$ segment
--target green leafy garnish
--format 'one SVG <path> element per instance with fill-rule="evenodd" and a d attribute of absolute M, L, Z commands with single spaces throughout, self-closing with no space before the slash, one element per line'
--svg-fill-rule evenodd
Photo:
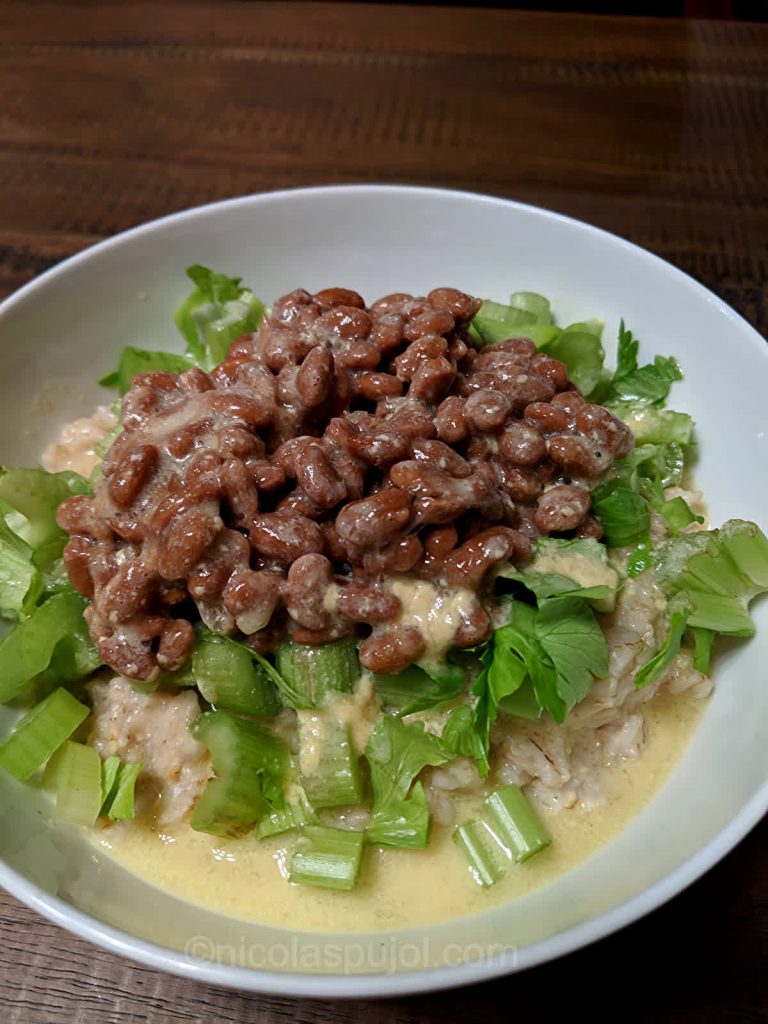
<path fill-rule="evenodd" d="M 424 731 L 422 723 L 407 724 L 392 716 L 383 713 L 378 719 L 369 739 L 365 754 L 369 765 L 373 798 L 371 823 L 366 832 L 368 842 L 382 845 L 415 848 L 424 848 L 428 841 L 430 820 L 426 797 L 421 783 L 413 781 L 426 765 L 439 766 L 450 760 L 451 753 L 438 737 Z"/>

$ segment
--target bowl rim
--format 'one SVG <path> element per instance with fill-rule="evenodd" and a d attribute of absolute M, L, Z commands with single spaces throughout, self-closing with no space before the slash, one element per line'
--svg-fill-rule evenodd
<path fill-rule="evenodd" d="M 510 974 L 547 962 L 596 942 L 658 908 L 694 882 L 732 850 L 768 811 L 768 778 L 721 831 L 667 875 L 627 901 L 555 935 L 491 959 L 388 974 L 318 974 L 235 966 L 206 960 L 140 939 L 98 920 L 38 886 L 0 859 L 0 883 L 8 892 L 58 926 L 113 953 L 155 969 L 200 982 L 257 993 L 302 998 L 328 999 L 401 996 L 449 989 Z M 718 310 L 740 332 L 744 340 L 768 357 L 766 341 L 740 314 L 693 277 L 657 255 L 605 229 L 543 207 L 498 196 L 457 189 L 402 184 L 350 183 L 274 190 L 233 197 L 191 207 L 140 224 L 84 248 L 42 272 L 0 302 L 0 319 L 38 290 L 76 266 L 135 239 L 217 210 L 281 202 L 295 198 L 350 194 L 395 197 L 446 197 L 511 208 L 572 227 L 631 253 L 634 257 L 669 274 L 683 287 Z"/>

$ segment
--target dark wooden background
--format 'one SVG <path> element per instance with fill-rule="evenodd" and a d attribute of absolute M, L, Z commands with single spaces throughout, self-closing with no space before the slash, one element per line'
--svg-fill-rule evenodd
<path fill-rule="evenodd" d="M 689 272 L 731 303 L 764 333 L 768 330 L 768 26 L 745 23 L 532 13 L 479 9 L 346 4 L 237 2 L 89 3 L 0 1 L 0 293 L 7 293 L 64 257 L 106 236 L 162 214 L 223 197 L 304 184 L 369 181 L 433 184 L 488 192 L 550 207 L 622 234 Z M 443 995 L 376 1003 L 325 1004 L 246 996 L 167 977 L 104 954 L 47 923 L 6 895 L 0 894 L 0 1019 L 11 1024 L 288 1021 L 449 1022 L 550 1020 L 556 1015 L 633 1022 L 754 1021 L 767 1019 L 768 827 L 764 821 L 726 860 L 684 894 L 646 919 L 589 949 L 517 977 Z"/>

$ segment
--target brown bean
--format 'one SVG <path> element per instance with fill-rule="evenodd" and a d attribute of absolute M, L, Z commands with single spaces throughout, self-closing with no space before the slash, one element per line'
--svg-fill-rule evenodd
<path fill-rule="evenodd" d="M 499 391 L 492 389 L 481 389 L 470 395 L 465 402 L 463 411 L 466 419 L 471 427 L 479 431 L 494 432 L 500 429 L 504 424 L 512 407 L 512 403 L 506 395 Z"/>
<path fill-rule="evenodd" d="M 326 595 L 333 582 L 333 568 L 330 561 L 319 553 L 311 553 L 302 556 L 290 566 L 283 591 L 289 615 L 303 627 L 313 630 L 323 630 L 331 624 L 331 612 L 325 607 Z"/>
<path fill-rule="evenodd" d="M 505 493 L 515 501 L 529 501 L 537 497 L 542 491 L 542 483 L 536 472 L 529 468 L 509 465 L 500 460 L 495 460 L 495 464 L 499 481 Z"/>
<path fill-rule="evenodd" d="M 458 396 L 449 396 L 440 403 L 434 416 L 438 436 L 441 440 L 449 444 L 457 444 L 466 438 L 469 432 L 469 427 L 464 412 L 464 400 Z"/>
<path fill-rule="evenodd" d="M 223 463 L 219 472 L 219 477 L 224 498 L 227 502 L 234 517 L 242 524 L 247 524 L 257 513 L 259 508 L 257 490 L 252 477 L 240 459 L 230 458 Z"/>
<path fill-rule="evenodd" d="M 552 406 L 564 412 L 569 416 L 575 416 L 576 412 L 587 403 L 577 390 L 559 392 L 551 400 Z"/>
<path fill-rule="evenodd" d="M 211 545 L 203 558 L 199 560 L 186 579 L 189 592 L 194 599 L 213 599 L 220 595 L 230 577 L 235 571 L 248 568 L 251 551 L 248 540 L 239 531 L 224 528 Z"/>
<path fill-rule="evenodd" d="M 179 377 L 174 373 L 167 371 L 152 371 L 147 373 L 136 375 L 133 379 L 133 385 L 137 387 L 149 387 L 162 392 L 176 392 L 179 388 Z"/>
<path fill-rule="evenodd" d="M 539 352 L 531 358 L 530 366 L 531 370 L 548 379 L 555 387 L 559 391 L 565 390 L 569 386 L 569 382 L 567 368 L 565 364 L 543 353 Z"/>
<path fill-rule="evenodd" d="M 208 406 L 213 410 L 243 421 L 250 426 L 261 428 L 271 424 L 275 410 L 272 405 L 235 392 L 218 391 L 211 395 Z"/>
<path fill-rule="evenodd" d="M 364 371 L 351 376 L 353 391 L 372 401 L 376 401 L 383 397 L 396 397 L 402 394 L 403 388 L 403 382 L 397 377 L 387 373 Z"/>
<path fill-rule="evenodd" d="M 599 540 L 604 536 L 604 529 L 601 523 L 596 519 L 588 515 L 576 530 L 576 536 L 582 538 L 591 538 Z"/>
<path fill-rule="evenodd" d="M 383 316 L 391 314 L 404 314 L 409 307 L 413 304 L 414 298 L 411 294 L 405 293 L 392 293 L 382 297 L 374 302 L 369 308 L 372 313 L 377 316 Z"/>
<path fill-rule="evenodd" d="M 546 454 L 546 444 L 538 431 L 528 424 L 522 421 L 513 421 L 506 426 L 499 439 L 499 449 L 502 455 L 513 465 L 524 466 L 536 465 Z"/>
<path fill-rule="evenodd" d="M 191 655 L 196 642 L 196 633 L 191 623 L 183 619 L 172 619 L 166 623 L 161 634 L 157 654 L 157 664 L 166 671 L 174 671 L 182 667 Z"/>
<path fill-rule="evenodd" d="M 453 330 L 455 323 L 455 319 L 450 310 L 431 308 L 409 320 L 405 327 L 405 336 L 407 340 L 412 341 L 430 335 L 444 335 Z"/>
<path fill-rule="evenodd" d="M 80 536 L 72 536 L 64 548 L 62 557 L 64 566 L 70 580 L 79 593 L 85 597 L 90 598 L 94 596 L 94 583 L 91 574 L 91 563 L 93 554 L 94 542 L 88 538 Z"/>
<path fill-rule="evenodd" d="M 280 592 L 283 579 L 282 575 L 273 571 L 252 571 L 248 569 L 242 569 L 231 576 L 222 595 L 224 606 L 233 617 L 239 630 L 247 636 L 267 626 L 280 600 Z"/>
<path fill-rule="evenodd" d="M 411 505 L 407 494 L 396 487 L 391 487 L 370 496 L 348 504 L 341 509 L 336 520 L 336 529 L 342 539 L 363 547 L 374 547 L 383 546 L 408 525 L 411 517 Z"/>
<path fill-rule="evenodd" d="M 591 505 L 591 497 L 588 489 L 573 485 L 563 484 L 549 489 L 539 498 L 534 516 L 534 524 L 544 533 L 573 530 L 582 523 Z"/>
<path fill-rule="evenodd" d="M 370 576 L 388 573 L 399 572 L 407 572 L 413 569 L 422 556 L 423 551 L 422 544 L 416 536 L 412 534 L 401 538 L 397 538 L 378 550 L 366 551 L 363 555 L 362 561 L 364 572 Z"/>
<path fill-rule="evenodd" d="M 461 478 L 469 476 L 472 471 L 468 462 L 457 452 L 441 441 L 432 439 L 417 439 L 412 442 L 411 450 L 414 460 L 418 462 L 423 462 L 442 472 L 448 473 L 452 477 Z"/>
<path fill-rule="evenodd" d="M 458 548 L 446 558 L 444 574 L 448 586 L 465 587 L 476 590 L 480 587 L 487 572 L 496 564 L 513 556 L 519 558 L 529 551 L 528 543 L 522 535 L 508 527 L 494 527 L 477 534 Z"/>
<path fill-rule="evenodd" d="M 434 289 L 428 293 L 427 298 L 430 303 L 435 309 L 446 310 L 452 314 L 458 324 L 467 324 L 473 318 L 482 304 L 481 300 L 453 288 L 442 287 Z"/>
<path fill-rule="evenodd" d="M 469 611 L 465 613 L 462 608 L 459 613 L 460 621 L 454 636 L 453 644 L 460 648 L 471 646 L 481 643 L 488 639 L 492 629 L 491 618 L 479 602 L 473 605 Z"/>
<path fill-rule="evenodd" d="M 331 465 L 322 446 L 319 442 L 304 443 L 295 460 L 296 477 L 299 484 L 312 501 L 321 509 L 330 509 L 346 497 L 346 487 Z"/>
<path fill-rule="evenodd" d="M 354 622 L 369 623 L 389 621 L 397 617 L 401 610 L 401 602 L 394 594 L 381 588 L 362 583 L 352 582 L 340 585 L 337 600 L 337 611 Z"/>
<path fill-rule="evenodd" d="M 383 354 L 391 351 L 399 347 L 405 337 L 404 328 L 404 320 L 400 315 L 390 313 L 381 316 L 374 320 L 368 340 Z"/>
<path fill-rule="evenodd" d="M 327 398 L 333 382 L 334 372 L 334 363 L 332 353 L 323 346 L 316 346 L 307 355 L 302 362 L 296 378 L 296 387 L 301 400 L 307 408 L 314 408 L 322 403 Z"/>
<path fill-rule="evenodd" d="M 576 429 L 598 445 L 607 448 L 611 455 L 615 457 L 624 457 L 631 451 L 634 444 L 633 436 L 628 427 L 608 410 L 600 406 L 589 404 L 585 404 L 578 409 L 575 416 L 574 425 Z"/>
<path fill-rule="evenodd" d="M 100 589 L 98 597 L 100 614 L 112 625 L 130 620 L 146 607 L 153 592 L 154 574 L 140 561 L 132 559 L 120 564 L 105 586 Z"/>
<path fill-rule="evenodd" d="M 608 468 L 612 461 L 609 451 L 591 443 L 586 437 L 564 434 L 551 435 L 547 441 L 548 454 L 553 461 L 559 464 L 569 476 L 591 480 L 597 480 Z"/>
<path fill-rule="evenodd" d="M 140 387 L 132 386 L 122 399 L 121 408 L 121 420 L 125 431 L 133 431 L 138 429 L 146 423 L 149 417 L 159 409 L 159 402 L 157 392 L 152 387 Z"/>
<path fill-rule="evenodd" d="M 447 349 L 447 340 L 439 335 L 429 335 L 412 342 L 404 352 L 395 358 L 394 363 L 397 376 L 402 380 L 410 381 L 423 363 L 427 360 L 436 359 L 444 355 Z"/>
<path fill-rule="evenodd" d="M 212 390 L 215 386 L 214 382 L 210 375 L 200 368 L 194 367 L 181 373 L 178 379 L 178 383 L 183 389 L 192 393 L 202 393 Z"/>
<path fill-rule="evenodd" d="M 366 338 L 371 329 L 372 323 L 371 317 L 368 312 L 354 306 L 338 305 L 321 313 L 317 321 L 318 331 L 329 332 L 341 338 L 349 340 Z"/>
<path fill-rule="evenodd" d="M 91 635 L 103 661 L 124 677 L 152 683 L 161 672 L 156 658 L 151 649 L 151 641 L 137 642 L 129 632 L 117 632 L 110 634 L 95 635 L 92 628 Z"/>
<path fill-rule="evenodd" d="M 412 376 L 409 391 L 409 395 L 430 404 L 438 402 L 451 386 L 456 376 L 456 369 L 449 360 L 443 357 L 424 360 Z"/>
<path fill-rule="evenodd" d="M 193 449 L 201 444 L 205 435 L 212 429 L 213 421 L 209 418 L 197 420 L 182 427 L 170 436 L 167 441 L 167 447 L 170 454 L 179 459 L 188 455 Z"/>
<path fill-rule="evenodd" d="M 281 297 L 273 304 L 272 319 L 285 323 L 292 321 L 298 314 L 302 310 L 313 305 L 313 297 L 307 290 L 299 288 Z"/>
<path fill-rule="evenodd" d="M 376 674 L 390 674 L 398 672 L 419 659 L 426 649 L 426 642 L 418 629 L 408 626 L 392 625 L 377 628 L 360 646 L 360 661 L 364 668 Z"/>
<path fill-rule="evenodd" d="M 118 505 L 126 506 L 134 502 L 139 493 L 148 481 L 157 464 L 158 453 L 154 445 L 144 444 L 138 446 L 125 456 L 117 466 L 109 480 L 108 489 L 111 499 Z"/>
<path fill-rule="evenodd" d="M 259 354 L 268 368 L 276 373 L 286 366 L 291 365 L 299 365 L 313 346 L 311 342 L 300 337 L 295 330 L 295 326 L 277 322 L 273 319 L 262 322 L 259 333 Z"/>
<path fill-rule="evenodd" d="M 357 292 L 344 288 L 335 287 L 324 289 L 316 293 L 313 298 L 315 303 L 322 308 L 329 308 L 339 306 L 354 307 L 360 309 L 365 309 L 365 304 L 364 300 Z"/>
<path fill-rule="evenodd" d="M 265 454 L 264 443 L 246 428 L 238 425 L 231 425 L 220 430 L 217 439 L 217 451 L 224 456 L 230 456 L 242 459 L 255 455 L 261 457 Z"/>
<path fill-rule="evenodd" d="M 104 531 L 95 507 L 95 502 L 92 497 L 83 495 L 70 497 L 61 502 L 56 511 L 56 522 L 60 528 L 70 534 L 87 534 L 93 536 L 107 536 L 109 531 Z"/>
<path fill-rule="evenodd" d="M 512 353 L 518 356 L 529 359 L 536 355 L 537 349 L 535 344 L 531 339 L 522 337 L 508 339 L 494 344 L 485 348 L 483 352 L 503 352 Z"/>
<path fill-rule="evenodd" d="M 192 457 L 188 465 L 185 478 L 183 483 L 180 487 L 180 494 L 186 503 L 197 503 L 210 499 L 217 499 L 221 494 L 220 475 L 221 458 L 216 451 L 205 450 Z"/>
<path fill-rule="evenodd" d="M 162 578 L 170 580 L 180 579 L 186 576 L 203 555 L 223 526 L 220 519 L 197 507 L 185 511 L 170 523 L 160 541 L 157 559 L 157 571 Z"/>
<path fill-rule="evenodd" d="M 247 459 L 244 464 L 259 490 L 270 492 L 281 488 L 286 482 L 286 476 L 284 470 L 279 466 L 261 459 Z"/>
<path fill-rule="evenodd" d="M 287 513 L 268 513 L 255 517 L 250 527 L 249 534 L 252 546 L 261 554 L 284 564 L 290 564 L 304 554 L 323 551 L 323 534 L 319 526 L 312 520 L 304 516 Z"/>
<path fill-rule="evenodd" d="M 552 404 L 544 402 L 535 402 L 526 406 L 523 413 L 526 422 L 542 434 L 562 433 L 568 430 L 570 422 L 569 416 L 566 412 Z"/>

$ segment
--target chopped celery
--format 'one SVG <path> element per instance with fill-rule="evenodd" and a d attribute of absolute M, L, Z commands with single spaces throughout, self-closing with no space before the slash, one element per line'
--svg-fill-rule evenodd
<path fill-rule="evenodd" d="M 99 382 L 100 386 L 116 388 L 122 396 L 131 388 L 134 378 L 144 373 L 163 371 L 180 374 L 196 365 L 190 359 L 173 353 L 152 351 L 127 346 L 122 350 L 117 370 L 103 377 Z"/>
<path fill-rule="evenodd" d="M 521 570 L 511 563 L 504 564 L 497 574 L 497 578 L 516 580 L 541 599 L 553 596 L 570 596 L 586 598 L 597 611 L 610 613 L 614 608 L 620 581 L 618 572 L 609 564 L 606 546 L 591 538 L 564 539 L 560 538 L 542 537 L 537 540 L 533 559 Z"/>
<path fill-rule="evenodd" d="M 454 832 L 454 840 L 463 851 L 469 863 L 470 872 L 477 883 L 484 887 L 488 887 L 499 881 L 508 868 L 508 856 L 488 822 L 484 820 L 474 820 L 459 826 Z"/>
<path fill-rule="evenodd" d="M 359 759 L 351 744 L 349 726 L 332 718 L 328 712 L 301 711 L 298 716 L 299 734 L 299 762 L 302 785 L 312 807 L 321 808 L 356 804 L 362 801 L 364 794 L 364 787 L 359 765 Z"/>
<path fill-rule="evenodd" d="M 276 810 L 260 821 L 258 828 L 258 835 L 260 839 L 303 828 L 304 826 L 317 823 L 317 817 L 303 790 L 297 786 L 297 792 L 286 804 L 281 810 Z"/>
<path fill-rule="evenodd" d="M 542 849 L 551 842 L 551 838 L 525 795 L 518 786 L 510 784 L 502 787 L 490 795 L 484 802 L 504 846 L 508 847 L 514 860 L 519 863 L 524 861 Z"/>
<path fill-rule="evenodd" d="M 598 385 L 601 379 L 605 352 L 599 337 L 590 325 L 576 324 L 567 328 L 554 339 L 542 346 L 546 353 L 566 365 L 569 377 L 585 395 L 589 395 Z"/>
<path fill-rule="evenodd" d="M 88 482 L 74 472 L 49 473 L 41 469 L 27 468 L 0 469 L 0 498 L 24 517 L 24 528 L 17 531 L 33 552 L 33 563 L 40 569 L 45 569 L 60 556 L 67 540 L 67 535 L 56 523 L 56 512 L 61 502 L 68 497 L 88 493 L 89 487 Z"/>
<path fill-rule="evenodd" d="M 670 532 L 674 535 L 692 523 L 704 523 L 704 517 L 694 514 L 685 500 L 682 496 L 678 496 L 664 502 L 660 507 L 658 511 L 665 521 Z"/>
<path fill-rule="evenodd" d="M 371 824 L 366 832 L 367 841 L 377 844 L 420 848 L 426 845 L 429 829 L 429 814 L 423 789 L 419 783 L 413 785 L 416 776 L 426 765 L 439 766 L 451 759 L 452 751 L 437 737 L 424 731 L 422 723 L 407 724 L 389 714 L 381 714 L 370 737 L 365 753 L 370 768 L 373 797 Z"/>
<path fill-rule="evenodd" d="M 14 731 L 0 746 L 0 765 L 22 782 L 30 778 L 72 734 L 88 716 L 90 710 L 74 698 L 67 690 L 59 688 L 37 705 L 20 720 Z"/>
<path fill-rule="evenodd" d="M 716 633 L 712 630 L 701 627 L 692 627 L 689 631 L 692 636 L 694 645 L 693 662 L 693 668 L 705 674 L 709 673 L 712 648 Z"/>
<path fill-rule="evenodd" d="M 272 680 L 254 664 L 254 653 L 243 644 L 238 643 L 226 637 L 211 634 L 202 636 L 196 647 L 192 659 L 191 674 L 205 700 L 216 708 L 254 716 L 268 717 L 276 715 L 282 706 L 275 686 Z"/>
<path fill-rule="evenodd" d="M 0 703 L 5 703 L 20 695 L 28 688 L 34 678 L 45 671 L 51 662 L 56 648 L 60 641 L 69 640 L 81 634 L 84 628 L 83 615 L 85 600 L 73 592 L 56 594 L 32 612 L 30 617 L 16 624 L 0 643 Z"/>
<path fill-rule="evenodd" d="M 550 302 L 547 298 L 537 293 L 528 291 L 519 291 L 510 294 L 509 306 L 523 311 L 531 322 L 542 324 L 553 324 L 553 319 Z"/>
<path fill-rule="evenodd" d="M 404 716 L 433 707 L 458 695 L 464 687 L 466 679 L 465 669 L 448 661 L 438 662 L 429 662 L 425 661 L 410 666 L 398 673 L 389 675 L 377 675 L 373 677 L 375 690 L 384 707 L 396 709 L 399 715 Z"/>
<path fill-rule="evenodd" d="M 111 800 L 112 795 L 115 790 L 118 774 L 122 763 L 119 757 L 115 755 L 110 755 L 102 762 L 101 769 L 101 806 L 102 814 L 107 813 L 103 810 Z"/>
<path fill-rule="evenodd" d="M 303 829 L 291 862 L 289 880 L 297 883 L 347 891 L 353 888 L 357 879 L 361 863 L 363 844 L 363 833 L 349 832 L 323 826 L 309 825 Z"/>
<path fill-rule="evenodd" d="M 31 612 L 42 592 L 43 580 L 40 570 L 34 565 L 32 548 L 10 528 L 4 516 L 0 514 L 0 616 L 16 619 Z"/>
<path fill-rule="evenodd" d="M 44 774 L 43 785 L 56 793 L 56 809 L 57 817 L 75 824 L 92 827 L 99 815 L 102 801 L 101 776 L 101 760 L 98 753 L 93 747 L 67 740 L 50 758 Z"/>
<path fill-rule="evenodd" d="M 174 322 L 188 343 L 187 356 L 209 370 L 224 359 L 231 341 L 241 334 L 256 331 L 264 311 L 264 306 L 249 289 L 241 287 L 240 278 L 232 278 L 199 265 L 187 268 L 187 275 L 196 287 L 176 312 Z"/>
<path fill-rule="evenodd" d="M 455 830 L 454 839 L 463 851 L 469 862 L 470 870 L 477 883 L 485 887 L 492 885 L 504 875 L 513 862 L 521 863 L 540 851 L 551 842 L 551 838 L 526 797 L 517 785 L 506 785 L 495 791 L 484 802 L 482 815 L 477 819 L 466 823 Z"/>
<path fill-rule="evenodd" d="M 283 784 L 289 766 L 289 754 L 284 742 L 277 736 L 253 723 L 222 711 L 201 714 L 190 726 L 193 736 L 206 746 L 210 752 L 216 777 L 209 781 L 192 814 L 191 824 L 194 829 L 218 835 L 240 835 L 252 828 L 258 820 L 273 810 L 284 807 Z"/>
<path fill-rule="evenodd" d="M 641 402 L 617 402 L 611 404 L 610 408 L 629 428 L 638 444 L 674 443 L 686 445 L 692 442 L 694 422 L 688 414 L 660 408 Z"/>
<path fill-rule="evenodd" d="M 289 642 L 281 645 L 276 652 L 276 669 L 285 684 L 282 693 L 284 702 L 295 708 L 318 708 L 323 706 L 331 692 L 352 692 L 360 674 L 356 643 L 348 638 L 337 641 L 320 646 L 311 646 Z"/>
<path fill-rule="evenodd" d="M 101 807 L 101 816 L 106 816 L 113 820 L 132 820 L 135 815 L 135 785 L 143 766 L 143 762 L 119 762 L 111 786 Z M 110 780 L 102 775 L 103 783 Z M 106 776 L 112 776 L 111 767 Z"/>

